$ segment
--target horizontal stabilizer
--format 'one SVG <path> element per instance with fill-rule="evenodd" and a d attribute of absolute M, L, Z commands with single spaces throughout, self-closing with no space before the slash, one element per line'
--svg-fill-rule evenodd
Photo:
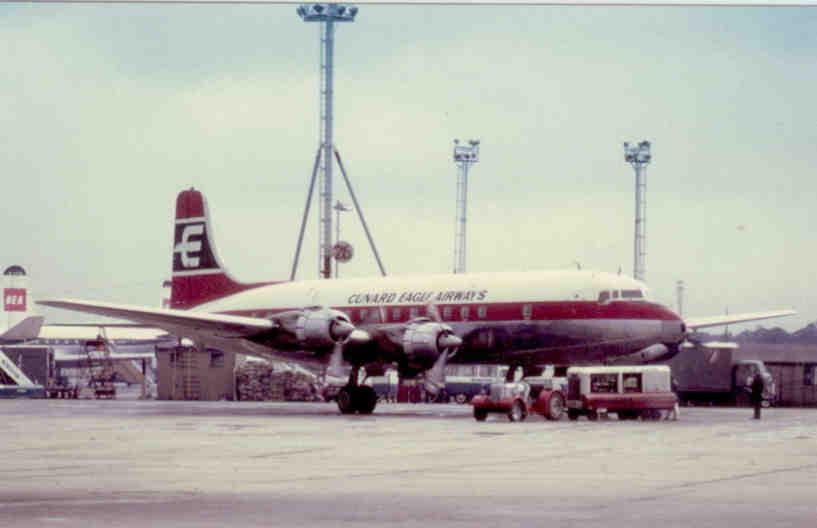
<path fill-rule="evenodd" d="M 182 310 L 153 308 L 68 299 L 36 301 L 41 305 L 128 320 L 162 329 L 176 336 L 185 336 L 202 333 L 220 337 L 241 337 L 255 335 L 277 327 L 272 321 L 261 318 L 205 313 Z"/>
<path fill-rule="evenodd" d="M 42 316 L 31 316 L 24 319 L 12 327 L 0 336 L 0 341 L 24 341 L 38 338 L 44 319 Z"/>
<path fill-rule="evenodd" d="M 791 309 L 773 311 L 738 314 L 734 314 L 695 318 L 690 318 L 684 321 L 689 330 L 697 330 L 703 328 L 718 326 L 723 326 L 732 324 L 795 315 L 797 312 Z"/>

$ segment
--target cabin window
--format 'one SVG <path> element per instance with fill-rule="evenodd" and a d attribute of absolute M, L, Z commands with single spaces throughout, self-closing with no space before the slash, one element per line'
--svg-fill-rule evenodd
<path fill-rule="evenodd" d="M 409 313 L 411 319 L 417 318 L 419 314 L 419 312 L 418 308 L 414 307 L 411 307 Z"/>
<path fill-rule="evenodd" d="M 614 373 L 607 373 L 603 374 L 591 374 L 591 393 L 617 393 L 618 391 L 617 383 L 618 379 L 618 375 Z"/>
<path fill-rule="evenodd" d="M 806 364 L 804 367 L 804 386 L 813 386 L 817 385 L 817 364 Z"/>
<path fill-rule="evenodd" d="M 643 298 L 643 294 L 642 294 L 641 290 L 622 290 L 621 294 L 622 298 L 627 299 L 639 299 Z"/>
<path fill-rule="evenodd" d="M 487 313 L 487 307 L 483 306 L 479 306 L 477 310 L 477 314 L 478 318 L 483 319 L 486 317 Z"/>
<path fill-rule="evenodd" d="M 452 308 L 449 306 L 445 306 L 442 311 L 442 315 L 443 319 L 445 319 L 450 320 L 452 316 Z"/>
<path fill-rule="evenodd" d="M 522 308 L 522 316 L 524 320 L 530 320 L 532 316 L 533 308 L 531 304 L 525 304 Z"/>
<path fill-rule="evenodd" d="M 602 291 L 599 295 L 598 301 L 599 303 L 603 303 L 607 302 L 610 298 L 610 292 L 608 291 Z"/>
<path fill-rule="evenodd" d="M 470 311 L 468 306 L 462 306 L 460 309 L 460 316 L 462 320 L 467 320 L 469 316 Z"/>
<path fill-rule="evenodd" d="M 401 316 L 401 309 L 399 308 L 394 308 L 392 312 L 392 320 L 395 321 L 399 321 Z"/>
<path fill-rule="evenodd" d="M 613 300 L 614 299 L 618 299 L 619 297 L 619 292 L 618 290 L 614 290 L 612 293 Z"/>
<path fill-rule="evenodd" d="M 367 310 L 365 309 L 360 309 L 358 313 L 359 318 L 359 322 L 364 322 L 367 316 Z"/>
<path fill-rule="evenodd" d="M 642 392 L 642 373 L 628 373 L 623 375 L 622 384 L 624 393 L 638 393 Z"/>

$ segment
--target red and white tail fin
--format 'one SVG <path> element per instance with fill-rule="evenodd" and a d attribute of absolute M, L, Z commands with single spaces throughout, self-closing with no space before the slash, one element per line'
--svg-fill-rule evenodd
<path fill-rule="evenodd" d="M 265 284 L 261 283 L 248 284 L 238 282 L 230 276 L 218 257 L 212 237 L 210 219 L 205 198 L 201 192 L 191 188 L 178 194 L 176 204 L 170 307 L 176 309 L 186 309 Z"/>
<path fill-rule="evenodd" d="M 3 273 L 3 317 L 0 325 L 7 329 L 16 325 L 25 319 L 29 315 L 28 282 L 28 278 L 24 269 L 18 265 L 13 265 L 6 268 Z"/>

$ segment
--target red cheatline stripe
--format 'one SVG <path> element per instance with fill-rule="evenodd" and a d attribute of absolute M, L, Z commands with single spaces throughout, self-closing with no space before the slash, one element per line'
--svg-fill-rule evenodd
<path fill-rule="evenodd" d="M 519 303 L 445 304 L 436 305 L 439 311 L 445 321 L 479 321 L 494 322 L 522 320 L 527 319 L 523 314 L 526 306 L 533 307 L 529 319 L 538 321 L 559 320 L 643 320 L 680 321 L 679 317 L 670 310 L 655 303 L 618 301 L 603 305 L 593 301 L 550 301 L 546 302 Z M 426 305 L 387 305 L 382 307 L 388 318 L 386 322 L 406 322 L 414 317 L 426 315 Z M 361 310 L 366 310 L 365 320 L 379 322 L 379 315 L 374 314 L 382 309 L 378 306 L 342 306 L 334 308 L 351 315 L 353 322 L 357 323 L 361 322 Z M 226 312 L 231 315 L 266 317 L 271 314 L 304 308 L 277 308 L 273 309 L 237 310 Z M 467 316 L 463 317 L 462 308 L 468 308 Z M 480 308 L 485 308 L 485 315 L 480 318 Z M 399 314 L 395 318 L 395 310 L 399 310 Z"/>

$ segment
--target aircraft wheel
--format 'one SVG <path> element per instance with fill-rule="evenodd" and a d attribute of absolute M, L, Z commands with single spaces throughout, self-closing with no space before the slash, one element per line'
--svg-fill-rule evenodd
<path fill-rule="evenodd" d="M 355 397 L 355 406 L 357 411 L 361 414 L 366 414 L 364 415 L 372 414 L 377 404 L 378 399 L 376 391 L 372 387 L 366 386 L 360 386 L 356 388 Z"/>
<path fill-rule="evenodd" d="M 511 408 L 508 413 L 508 417 L 509 421 L 514 422 L 520 422 L 525 420 L 527 416 L 527 410 L 525 404 L 520 400 L 515 400 L 513 403 Z"/>
<path fill-rule="evenodd" d="M 559 420 L 564 412 L 564 399 L 562 395 L 557 392 L 553 392 L 548 399 L 546 409 L 545 418 L 549 420 Z"/>
<path fill-rule="evenodd" d="M 481 422 L 486 420 L 488 413 L 484 409 L 474 408 L 473 414 L 476 421 L 480 421 Z"/>
<path fill-rule="evenodd" d="M 335 398 L 339 409 L 342 414 L 354 414 L 356 411 L 355 398 L 353 398 L 353 388 L 349 387 L 342 387 L 338 392 Z"/>

